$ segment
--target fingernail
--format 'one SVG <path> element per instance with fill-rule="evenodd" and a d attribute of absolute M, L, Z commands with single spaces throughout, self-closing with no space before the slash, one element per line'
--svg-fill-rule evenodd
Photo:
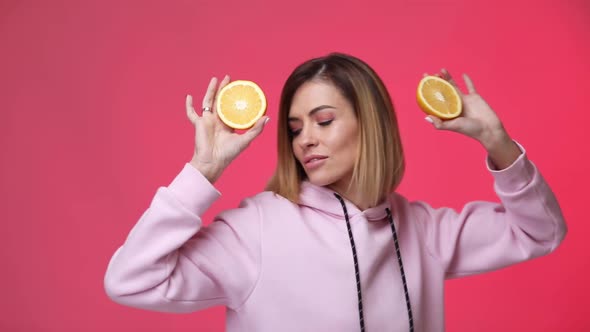
<path fill-rule="evenodd" d="M 431 118 L 427 116 L 426 118 L 425 116 L 425 120 L 430 123 L 433 124 L 434 124 L 433 120 Z"/>
<path fill-rule="evenodd" d="M 264 122 L 264 125 L 266 125 L 270 119 L 271 118 L 267 117 Z"/>

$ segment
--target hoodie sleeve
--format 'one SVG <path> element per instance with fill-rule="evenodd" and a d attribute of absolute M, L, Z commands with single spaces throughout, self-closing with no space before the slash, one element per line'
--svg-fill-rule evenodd
<path fill-rule="evenodd" d="M 466 204 L 459 214 L 450 208 L 435 209 L 423 202 L 412 203 L 418 214 L 418 220 L 425 234 L 427 247 L 431 254 L 441 261 L 447 278 L 460 277 L 494 270 L 550 253 L 562 242 L 567 231 L 566 225 L 556 198 L 534 164 L 527 158 L 526 151 L 519 145 L 522 153 L 512 165 L 502 170 L 492 170 L 489 158 L 487 160 L 488 169 L 494 178 L 494 189 L 501 203 L 477 201 Z"/>
<path fill-rule="evenodd" d="M 260 238 L 259 233 L 260 217 L 256 203 L 251 200 L 244 200 L 238 208 L 221 213 L 207 228 L 202 226 L 201 216 L 220 195 L 201 173 L 187 163 L 169 186 L 158 189 L 150 205 L 133 228 L 124 243 L 114 254 L 109 263 L 104 280 L 104 285 L 107 295 L 115 302 L 132 307 L 165 312 L 189 312 L 217 305 L 223 305 L 233 308 L 240 306 L 247 298 L 257 279 L 260 267 Z"/>

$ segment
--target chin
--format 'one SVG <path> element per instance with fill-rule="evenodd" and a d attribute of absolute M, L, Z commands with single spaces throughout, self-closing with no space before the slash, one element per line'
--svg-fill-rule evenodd
<path fill-rule="evenodd" d="M 308 181 L 312 184 L 318 186 L 325 187 L 329 186 L 332 182 L 328 181 L 324 181 L 318 180 L 312 178 L 308 178 Z"/>
<path fill-rule="evenodd" d="M 319 186 L 325 187 L 329 186 L 333 184 L 339 180 L 339 178 L 335 176 L 328 176 L 320 174 L 315 174 L 311 176 L 308 175 L 308 181 L 312 184 Z"/>

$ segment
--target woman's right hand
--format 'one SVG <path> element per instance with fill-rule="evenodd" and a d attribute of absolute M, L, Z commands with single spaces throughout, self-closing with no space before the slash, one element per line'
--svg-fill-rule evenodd
<path fill-rule="evenodd" d="M 258 120 L 254 126 L 246 132 L 242 134 L 235 133 L 233 129 L 225 125 L 220 119 L 217 114 L 215 103 L 217 95 L 222 88 L 229 83 L 230 77 L 226 75 L 217 88 L 217 78 L 212 78 L 210 82 L 202 103 L 202 113 L 200 117 L 194 109 L 192 96 L 187 94 L 186 101 L 186 110 L 188 118 L 195 127 L 195 144 L 194 153 L 190 164 L 198 170 L 212 183 L 216 181 L 225 169 L 237 155 L 243 151 L 251 142 L 255 138 L 262 132 L 264 126 L 269 118 L 265 116 Z M 206 107 L 211 111 L 205 111 Z"/>

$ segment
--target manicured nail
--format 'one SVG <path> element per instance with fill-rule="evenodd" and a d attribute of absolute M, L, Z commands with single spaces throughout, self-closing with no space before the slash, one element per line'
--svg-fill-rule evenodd
<path fill-rule="evenodd" d="M 426 118 L 425 116 L 425 120 L 430 123 L 433 124 L 434 124 L 433 120 L 431 118 L 427 116 Z"/>

